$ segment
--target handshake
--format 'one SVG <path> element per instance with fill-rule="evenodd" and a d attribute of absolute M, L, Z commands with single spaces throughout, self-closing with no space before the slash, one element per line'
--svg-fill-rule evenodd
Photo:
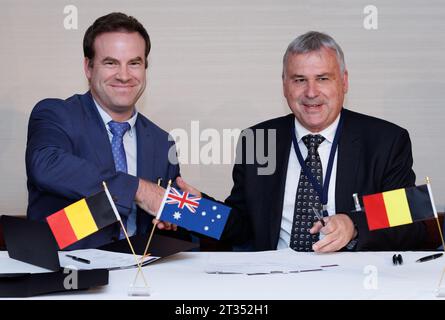
<path fill-rule="evenodd" d="M 139 179 L 139 185 L 135 197 L 135 201 L 138 206 L 145 211 L 156 217 L 157 214 L 162 204 L 166 189 L 154 183 L 141 179 Z M 177 177 L 175 181 L 177 185 L 181 190 L 197 196 L 201 197 L 201 192 L 195 188 L 187 184 L 181 177 Z M 177 227 L 176 225 L 169 222 L 164 221 L 160 221 L 155 218 L 153 220 L 153 224 L 157 224 L 157 227 L 162 230 L 171 230 L 176 231 Z"/>

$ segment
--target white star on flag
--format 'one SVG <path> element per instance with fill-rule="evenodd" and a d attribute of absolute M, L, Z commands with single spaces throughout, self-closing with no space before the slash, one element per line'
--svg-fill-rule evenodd
<path fill-rule="evenodd" d="M 179 220 L 181 217 L 181 213 L 176 211 L 173 215 L 173 216 L 175 220 Z"/>

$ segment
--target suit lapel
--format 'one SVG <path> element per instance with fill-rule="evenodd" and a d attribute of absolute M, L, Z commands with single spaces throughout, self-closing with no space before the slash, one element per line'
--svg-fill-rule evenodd
<path fill-rule="evenodd" d="M 146 123 L 144 123 L 142 116 L 138 114 L 136 125 L 137 147 L 137 176 L 144 179 L 151 181 L 156 181 L 156 177 L 154 176 L 156 148 L 156 141 L 150 135 L 149 129 Z"/>
<path fill-rule="evenodd" d="M 294 121 L 294 116 L 292 114 L 284 118 L 283 126 L 277 128 L 276 143 L 276 170 L 274 174 L 269 176 L 266 191 L 263 198 L 268 200 L 270 204 L 270 209 L 267 213 L 269 217 L 270 228 L 266 228 L 270 231 L 270 247 L 274 249 L 277 247 L 281 225 L 283 205 L 287 171 L 291 142 L 292 121 Z"/>
<path fill-rule="evenodd" d="M 106 168 L 114 168 L 114 161 L 108 135 L 107 130 L 93 100 L 90 92 L 88 92 L 81 96 L 82 105 L 84 109 L 87 116 L 87 122 L 86 129 L 88 132 L 88 137 L 91 143 L 92 147 L 95 151 L 97 160 L 100 165 L 99 167 Z"/>
<path fill-rule="evenodd" d="M 337 172 L 336 183 L 336 211 L 338 212 L 351 211 L 352 195 L 356 189 L 356 184 L 357 172 L 361 158 L 361 148 L 360 137 L 357 131 L 356 131 L 348 110 L 344 110 L 343 114 L 344 118 L 344 125 L 342 135 L 341 135 L 338 147 Z"/>

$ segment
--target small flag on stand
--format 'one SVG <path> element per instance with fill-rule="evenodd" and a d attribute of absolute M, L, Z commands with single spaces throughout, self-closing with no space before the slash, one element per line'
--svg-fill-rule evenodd
<path fill-rule="evenodd" d="M 219 240 L 226 224 L 231 208 L 219 203 L 207 199 L 192 195 L 187 192 L 182 192 L 168 186 L 157 217 L 158 220 L 170 222 L 174 224 L 190 230 Z"/>
<path fill-rule="evenodd" d="M 113 209 L 111 201 L 113 201 L 106 191 L 102 191 L 90 197 L 82 199 L 47 217 L 46 219 L 51 230 L 61 250 L 76 242 L 105 227 L 115 222 L 120 221 L 120 217 Z"/>
<path fill-rule="evenodd" d="M 437 212 L 435 207 L 430 184 L 426 184 L 420 186 L 394 190 L 370 195 L 363 196 L 363 201 L 368 224 L 369 230 L 373 230 L 398 226 L 412 223 L 418 221 L 437 218 Z"/>

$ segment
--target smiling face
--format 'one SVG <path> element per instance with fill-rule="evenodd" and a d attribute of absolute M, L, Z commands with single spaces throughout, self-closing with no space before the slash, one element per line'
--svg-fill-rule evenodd
<path fill-rule="evenodd" d="M 328 127 L 336 119 L 342 108 L 345 95 L 348 89 L 348 75 L 346 70 L 342 73 L 334 50 L 323 47 L 319 50 L 301 54 L 290 54 L 284 67 L 283 82 L 283 90 L 289 106 L 295 116 L 302 125 L 311 132 L 319 132 Z"/>
<path fill-rule="evenodd" d="M 146 85 L 145 54 L 145 42 L 141 35 L 136 32 L 129 33 L 123 32 L 109 32 L 98 35 L 93 43 L 94 47 L 95 55 L 92 61 L 85 57 L 84 67 L 86 76 L 89 80 L 91 92 L 94 98 L 107 113 L 116 121 L 123 121 L 127 120 L 132 116 L 136 102 L 142 94 Z"/>

